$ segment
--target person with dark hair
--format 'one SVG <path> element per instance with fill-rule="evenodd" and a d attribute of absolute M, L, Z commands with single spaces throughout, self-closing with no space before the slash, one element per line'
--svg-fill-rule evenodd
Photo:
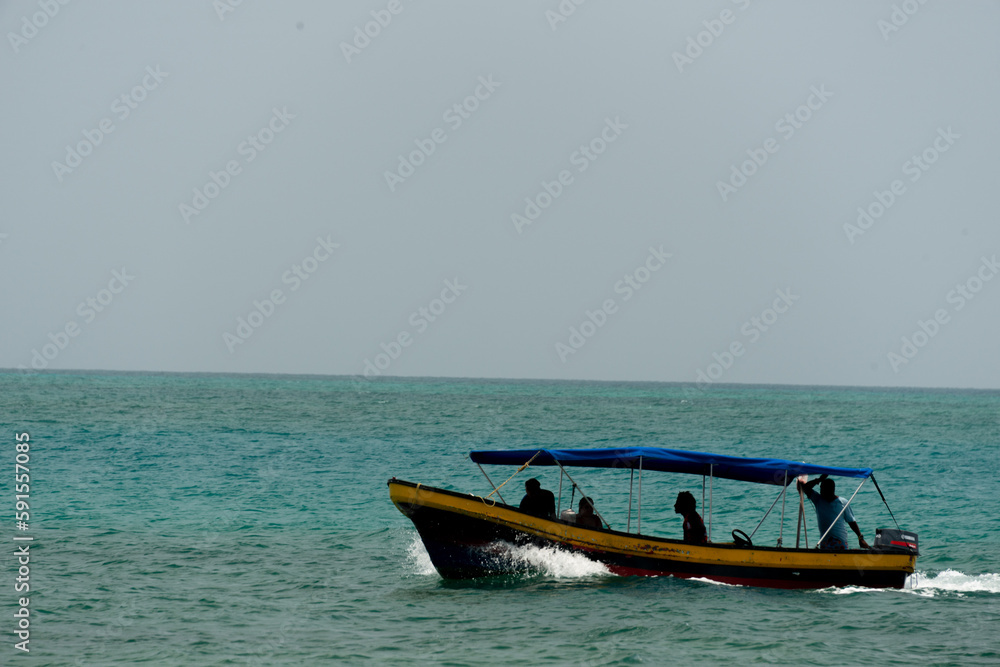
<path fill-rule="evenodd" d="M 581 497 L 579 504 L 579 511 L 576 516 L 576 524 L 580 526 L 591 528 L 601 528 L 602 524 L 601 520 L 595 513 L 592 499 L 588 497 Z"/>
<path fill-rule="evenodd" d="M 817 478 L 804 483 L 800 479 L 796 484 L 814 504 L 820 533 L 827 535 L 820 544 L 820 548 L 831 550 L 846 550 L 848 546 L 847 525 L 857 535 L 860 547 L 866 549 L 870 548 L 864 539 L 850 507 L 844 499 L 835 494 L 835 482 L 824 474 Z M 820 493 L 816 494 L 813 487 L 820 482 Z"/>
<path fill-rule="evenodd" d="M 694 497 L 690 492 L 684 491 L 678 494 L 674 507 L 675 513 L 680 514 L 684 517 L 683 527 L 684 535 L 683 542 L 694 544 L 707 544 L 707 533 L 702 519 L 696 510 L 696 502 Z"/>
<path fill-rule="evenodd" d="M 552 492 L 541 488 L 541 484 L 537 478 L 531 478 L 525 482 L 526 495 L 522 499 L 519 506 L 520 510 L 529 514 L 540 517 L 550 519 L 555 518 L 555 498 Z"/>

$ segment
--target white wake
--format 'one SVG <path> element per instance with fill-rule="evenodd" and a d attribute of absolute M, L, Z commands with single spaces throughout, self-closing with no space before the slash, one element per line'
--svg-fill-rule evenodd
<path fill-rule="evenodd" d="M 991 593 L 1000 593 L 1000 574 L 994 573 L 988 573 L 976 575 L 970 575 L 954 570 L 949 569 L 932 575 L 919 571 L 907 577 L 905 585 L 901 592 L 909 593 L 923 597 L 933 597 L 943 593 L 954 593 L 961 597 L 966 593 L 986 592 Z M 844 594 L 882 592 L 891 591 L 895 589 L 875 589 L 851 586 L 847 587 L 822 589 L 823 593 Z"/>
<path fill-rule="evenodd" d="M 569 579 L 608 575 L 611 574 L 603 564 L 591 560 L 584 555 L 554 548 L 520 545 L 498 542 L 488 548 L 492 556 L 501 561 L 503 568 L 514 572 L 527 572 L 539 574 L 554 578 Z M 409 572 L 418 575 L 436 575 L 436 570 L 419 536 L 415 535 L 407 549 L 407 560 Z"/>
<path fill-rule="evenodd" d="M 963 593 L 972 592 L 979 592 L 1000 593 L 1000 573 L 988 573 L 977 575 L 968 575 L 958 571 L 949 569 L 930 576 L 919 571 L 907 579 L 908 589 L 916 591 L 950 591 Z"/>
<path fill-rule="evenodd" d="M 541 547 L 526 545 L 514 545 L 506 544 L 507 556 L 533 571 L 550 577 L 564 579 L 581 578 L 607 575 L 611 574 L 603 564 L 592 560 L 581 554 L 549 547 Z"/>

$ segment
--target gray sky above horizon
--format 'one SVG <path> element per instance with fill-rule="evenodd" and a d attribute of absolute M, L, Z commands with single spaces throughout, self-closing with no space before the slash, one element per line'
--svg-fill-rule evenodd
<path fill-rule="evenodd" d="M 0 4 L 0 85 L 4 90 L 0 214 L 0 368 L 359 374 L 659 381 L 1000 388 L 1000 229 L 994 197 L 999 169 L 1000 4 L 983 0 L 956 3 L 882 2 L 809 3 L 714 0 L 710 2 L 473 2 L 445 1 L 96 3 L 17 1 Z"/>

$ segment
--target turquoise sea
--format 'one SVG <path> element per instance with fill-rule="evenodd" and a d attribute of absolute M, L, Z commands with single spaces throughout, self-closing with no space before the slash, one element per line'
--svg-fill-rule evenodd
<path fill-rule="evenodd" d="M 1000 664 L 1000 392 L 759 386 L 695 387 L 670 384 L 262 376 L 68 373 L 0 374 L 0 455 L 5 478 L 0 637 L 1 665 L 122 665 L 559 664 L 618 665 L 705 664 Z M 385 481 L 391 476 L 484 495 L 491 488 L 467 455 L 475 448 L 663 446 L 740 455 L 781 457 L 831 465 L 872 467 L 899 524 L 920 535 L 919 573 L 905 590 L 779 591 L 664 578 L 617 578 L 581 556 L 529 548 L 516 554 L 532 566 L 526 575 L 498 581 L 448 583 L 435 574 L 410 522 L 390 504 Z M 751 533 L 777 490 L 718 480 L 713 487 L 713 539 L 725 541 L 734 527 Z M 643 479 L 642 532 L 679 537 L 682 527 L 671 506 L 678 490 L 694 491 L 701 507 L 701 477 L 647 473 Z M 575 469 L 574 476 L 615 528 L 628 525 L 628 471 Z M 14 536 L 30 536 L 30 654 L 15 650 L 18 568 Z M 15 433 L 30 433 L 30 530 L 16 531 L 14 519 Z M 870 542 L 876 527 L 893 525 L 875 490 L 867 483 L 854 501 L 855 515 Z M 778 505 L 755 536 L 754 543 L 794 542 L 796 504 L 788 503 L 782 528 Z M 558 492 L 558 475 L 550 468 L 531 469 L 546 487 Z M 509 502 L 519 501 L 524 473 L 504 488 Z M 514 470 L 492 466 L 487 470 L 497 484 Z M 842 479 L 839 494 L 853 493 L 854 483 Z M 809 506 L 810 539 L 818 538 Z"/>

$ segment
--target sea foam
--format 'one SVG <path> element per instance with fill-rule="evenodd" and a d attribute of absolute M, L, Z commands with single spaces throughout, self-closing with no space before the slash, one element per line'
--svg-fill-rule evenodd
<path fill-rule="evenodd" d="M 561 578 L 579 578 L 611 574 L 603 564 L 592 560 L 581 554 L 555 548 L 526 545 L 511 545 L 506 545 L 509 558 L 521 563 L 531 570 L 550 577 Z"/>
<path fill-rule="evenodd" d="M 436 570 L 418 534 L 414 535 L 410 544 L 407 549 L 407 563 L 411 572 L 417 575 L 431 575 L 436 574 Z"/>
<path fill-rule="evenodd" d="M 987 573 L 976 575 L 970 575 L 954 570 L 948 569 L 932 575 L 919 571 L 907 577 L 903 591 L 922 597 L 934 597 L 941 593 L 955 593 L 960 597 L 967 593 L 985 592 L 990 593 L 1000 593 L 1000 574 L 994 573 Z M 855 593 L 886 592 L 894 589 L 875 589 L 863 587 L 848 586 L 848 587 L 822 589 L 822 592 L 842 595 Z"/>
<path fill-rule="evenodd" d="M 502 542 L 492 544 L 489 550 L 511 570 L 525 573 L 529 572 L 562 579 L 568 579 L 607 575 L 611 574 L 604 565 L 579 554 L 560 549 L 527 545 L 518 545 Z M 415 534 L 407 549 L 407 562 L 410 572 L 417 575 L 436 575 L 436 570 L 419 536 Z"/>
<path fill-rule="evenodd" d="M 948 569 L 934 575 L 918 572 L 908 579 L 907 589 L 917 591 L 949 591 L 965 593 L 970 592 L 979 592 L 1000 593 L 1000 573 L 988 573 L 976 575 L 968 575 L 959 571 Z"/>

